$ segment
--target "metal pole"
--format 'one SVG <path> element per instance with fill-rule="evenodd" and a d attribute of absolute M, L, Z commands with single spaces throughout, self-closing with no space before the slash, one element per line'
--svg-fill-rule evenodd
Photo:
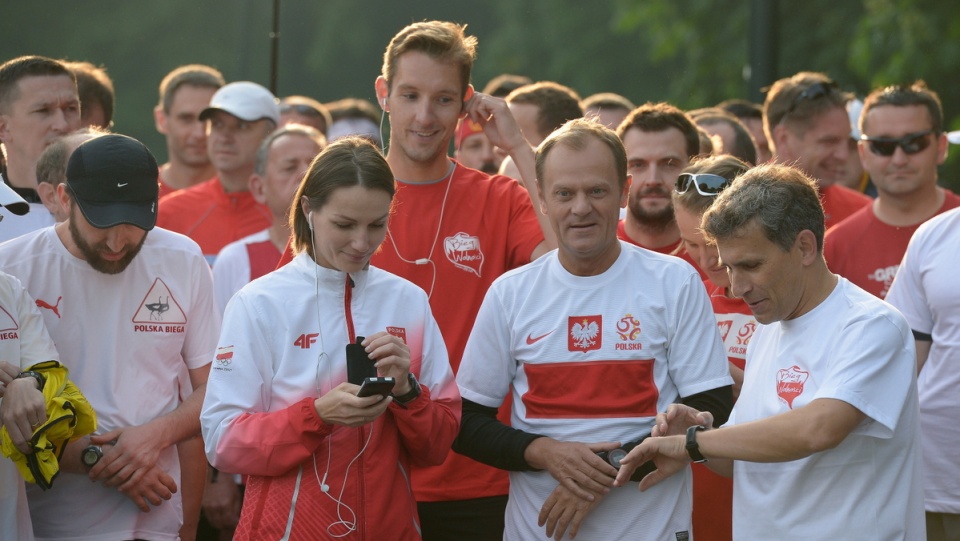
<path fill-rule="evenodd" d="M 763 103 L 765 95 L 760 89 L 768 86 L 777 80 L 778 38 L 779 31 L 778 10 L 778 0 L 752 0 L 751 5 L 749 43 L 749 56 L 750 74 L 748 86 L 748 96 L 751 101 Z"/>
<path fill-rule="evenodd" d="M 277 95 L 278 73 L 279 45 L 280 30 L 279 26 L 280 4 L 280 0 L 273 0 L 273 9 L 272 32 L 270 33 L 271 47 L 270 74 L 270 90 L 275 96 Z"/>

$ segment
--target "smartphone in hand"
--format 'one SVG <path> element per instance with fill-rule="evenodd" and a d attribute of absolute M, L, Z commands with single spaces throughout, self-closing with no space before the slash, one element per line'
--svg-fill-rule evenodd
<path fill-rule="evenodd" d="M 361 385 L 366 378 L 376 378 L 378 374 L 375 363 L 367 354 L 361 343 L 365 338 L 361 336 L 357 336 L 356 343 L 346 345 L 346 350 L 348 382 L 357 385 Z"/>
<path fill-rule="evenodd" d="M 365 397 L 379 394 L 385 398 L 389 396 L 395 385 L 395 379 L 392 377 L 367 377 L 362 383 L 357 395 L 359 397 Z"/>

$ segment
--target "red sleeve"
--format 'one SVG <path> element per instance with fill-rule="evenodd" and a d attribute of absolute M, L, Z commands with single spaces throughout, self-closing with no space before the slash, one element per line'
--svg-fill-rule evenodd
<path fill-rule="evenodd" d="M 508 219 L 503 222 L 508 229 L 507 236 L 509 259 L 508 264 L 511 269 L 529 263 L 533 251 L 544 239 L 529 192 L 516 180 L 505 177 L 500 177 L 503 188 L 503 201 L 511 201 Z"/>
<path fill-rule="evenodd" d="M 224 430 L 217 447 L 213 466 L 228 472 L 242 472 L 246 474 L 260 476 L 278 476 L 288 471 L 311 457 L 320 444 L 324 442 L 332 430 L 332 426 L 323 422 L 314 408 L 314 399 L 306 398 L 285 409 L 273 412 L 255 413 L 245 413 L 233 420 L 228 428 Z"/>
<path fill-rule="evenodd" d="M 455 398 L 444 398 L 432 400 L 429 388 L 422 386 L 420 396 L 404 406 L 394 403 L 389 406 L 396 422 L 402 444 L 409 454 L 411 461 L 415 466 L 429 466 L 443 463 L 459 430 L 461 411 L 461 403 L 458 392 Z"/>

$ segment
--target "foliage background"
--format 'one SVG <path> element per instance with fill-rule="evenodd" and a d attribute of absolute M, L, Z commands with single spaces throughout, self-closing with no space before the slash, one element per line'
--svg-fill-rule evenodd
<path fill-rule="evenodd" d="M 779 78 L 803 70 L 824 71 L 861 97 L 877 86 L 923 79 L 942 96 L 948 129 L 960 129 L 960 87 L 955 81 L 960 59 L 960 16 L 954 0 L 807 0 L 799 3 L 774 0 L 484 0 L 478 2 L 370 0 L 281 0 L 278 95 L 305 94 L 326 102 L 350 95 L 373 100 L 373 82 L 380 69 L 383 51 L 392 34 L 408 23 L 425 19 L 444 19 L 466 23 L 481 42 L 473 82 L 479 88 L 498 73 L 511 72 L 568 84 L 584 96 L 605 90 L 622 94 L 637 103 L 664 99 L 686 109 L 711 105 L 726 98 L 750 96 L 747 81 L 751 8 L 759 1 L 776 2 L 777 15 L 776 73 Z M 272 0 L 108 0 L 7 2 L 0 9 L 0 61 L 29 53 L 91 62 L 105 66 L 116 84 L 115 130 L 141 139 L 164 161 L 163 138 L 154 129 L 151 111 L 157 100 L 157 84 L 168 71 L 184 63 L 207 63 L 220 69 L 228 80 L 252 80 L 268 85 Z M 960 191 L 960 152 L 955 151 L 941 171 L 941 183 Z"/>

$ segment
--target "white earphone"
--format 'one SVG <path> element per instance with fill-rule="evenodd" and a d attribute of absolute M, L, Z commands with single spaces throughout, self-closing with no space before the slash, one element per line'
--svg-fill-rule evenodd
<path fill-rule="evenodd" d="M 312 233 L 314 229 L 314 227 L 312 219 L 313 211 L 309 211 L 307 215 L 308 225 L 309 228 Z"/>

